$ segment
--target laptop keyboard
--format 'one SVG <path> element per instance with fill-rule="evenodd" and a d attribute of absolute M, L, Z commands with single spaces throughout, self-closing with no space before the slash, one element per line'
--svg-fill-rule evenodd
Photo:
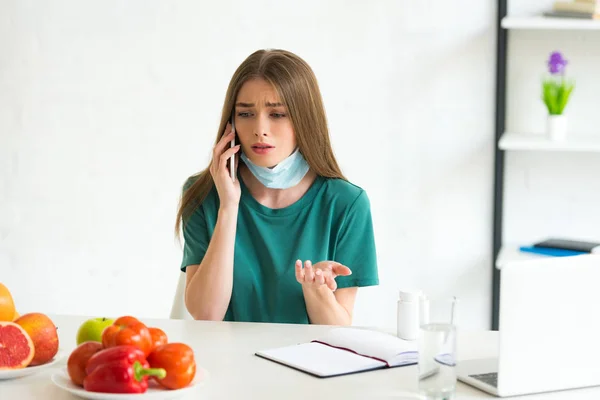
<path fill-rule="evenodd" d="M 492 373 L 488 373 L 480 374 L 468 375 L 472 378 L 476 379 L 494 387 L 497 387 L 497 374 L 498 373 L 494 372 Z"/>

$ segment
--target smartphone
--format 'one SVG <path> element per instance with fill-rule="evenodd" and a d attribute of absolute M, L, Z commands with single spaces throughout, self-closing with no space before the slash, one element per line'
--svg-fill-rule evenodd
<path fill-rule="evenodd" d="M 235 162 L 235 154 L 233 154 L 230 158 L 230 174 L 233 181 L 235 181 L 235 168 L 234 170 Z M 235 129 L 234 116 L 232 115 L 231 119 L 231 123 L 232 131 L 234 132 L 234 136 L 230 143 L 230 147 L 233 148 L 235 145 Z"/>

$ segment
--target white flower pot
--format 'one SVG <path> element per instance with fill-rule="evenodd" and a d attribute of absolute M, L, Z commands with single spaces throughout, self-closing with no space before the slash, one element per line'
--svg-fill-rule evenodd
<path fill-rule="evenodd" d="M 567 115 L 548 115 L 547 120 L 547 134 L 550 140 L 555 141 L 562 141 L 566 139 L 567 133 Z"/>

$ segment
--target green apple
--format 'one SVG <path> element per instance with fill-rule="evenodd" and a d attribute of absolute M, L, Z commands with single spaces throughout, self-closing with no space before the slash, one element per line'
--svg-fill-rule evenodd
<path fill-rule="evenodd" d="M 76 340 L 78 345 L 87 341 L 91 341 L 102 342 L 102 333 L 105 328 L 113 324 L 114 320 L 107 318 L 94 318 L 86 321 L 79 327 L 77 334 Z"/>

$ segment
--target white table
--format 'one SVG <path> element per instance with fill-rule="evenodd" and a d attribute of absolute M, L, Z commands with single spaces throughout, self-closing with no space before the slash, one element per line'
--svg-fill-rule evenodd
<path fill-rule="evenodd" d="M 416 399 L 416 366 L 394 368 L 324 379 L 315 378 L 309 375 L 255 356 L 257 350 L 309 341 L 331 328 L 326 326 L 218 322 L 142 319 L 147 325 L 159 327 L 167 333 L 170 341 L 181 341 L 193 347 L 198 365 L 210 372 L 205 385 L 187 397 L 196 399 L 302 399 L 313 397 L 317 399 L 376 399 L 381 398 Z M 0 381 L 0 399 L 17 399 L 21 400 L 40 399 L 76 399 L 78 398 L 54 386 L 50 380 L 52 368 L 38 374 L 14 380 Z M 458 332 L 458 359 L 493 356 L 496 351 L 496 332 Z M 77 328 L 87 317 L 50 315 L 58 328 L 61 350 L 66 356 L 55 368 L 65 368 L 68 353 L 76 346 L 75 340 Z M 521 397 L 529 399 L 600 399 L 600 389 L 593 388 Z M 493 397 L 459 382 L 457 388 L 457 399 L 488 399 Z"/>

